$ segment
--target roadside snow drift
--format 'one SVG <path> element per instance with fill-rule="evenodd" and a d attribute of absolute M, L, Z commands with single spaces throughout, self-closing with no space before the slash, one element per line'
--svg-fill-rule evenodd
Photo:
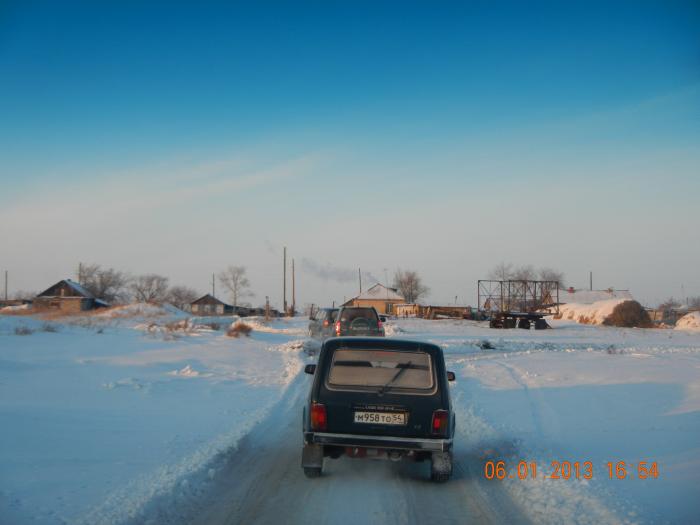
<path fill-rule="evenodd" d="M 217 472 L 217 457 L 235 447 L 239 439 L 267 414 L 299 372 L 301 345 L 292 346 L 290 337 L 252 332 L 250 338 L 230 339 L 222 332 L 187 324 L 189 329 L 173 333 L 138 324 L 145 318 L 168 316 L 168 311 L 144 305 L 62 322 L 49 323 L 30 317 L 0 316 L 0 523 L 116 523 L 147 518 L 151 503 L 157 498 L 172 506 L 171 497 L 181 502 L 195 497 Z M 158 321 L 179 326 L 178 315 Z"/>
<path fill-rule="evenodd" d="M 680 330 L 700 330 L 700 311 L 694 311 L 696 312 L 691 312 L 685 315 L 676 322 L 675 329 Z"/>

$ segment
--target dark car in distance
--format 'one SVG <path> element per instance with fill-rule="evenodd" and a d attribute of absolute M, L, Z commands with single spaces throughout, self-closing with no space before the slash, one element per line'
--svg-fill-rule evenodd
<path fill-rule="evenodd" d="M 454 380 L 454 374 L 446 370 L 442 351 L 438 346 L 424 342 L 379 338 L 342 337 L 329 339 L 323 344 L 317 364 L 306 365 L 305 372 L 314 376 L 308 400 L 303 410 L 303 438 L 302 467 L 307 477 L 318 477 L 322 473 L 324 458 L 363 457 L 398 460 L 431 461 L 431 480 L 446 481 L 452 473 L 452 447 L 455 428 L 455 418 L 451 404 L 448 381 Z"/>
<path fill-rule="evenodd" d="M 315 338 L 324 339 L 334 335 L 335 326 L 338 310 L 338 308 L 321 308 L 323 309 L 312 310 L 309 319 L 308 332 L 310 336 Z"/>
<path fill-rule="evenodd" d="M 338 312 L 334 328 L 334 336 L 338 337 L 347 336 L 358 336 L 385 337 L 385 332 L 381 318 L 374 307 L 341 307 Z"/>

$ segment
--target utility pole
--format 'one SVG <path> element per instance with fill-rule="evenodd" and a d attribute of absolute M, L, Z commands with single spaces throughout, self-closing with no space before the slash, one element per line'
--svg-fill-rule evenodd
<path fill-rule="evenodd" d="M 4 296 L 6 302 L 8 299 L 8 272 L 9 271 L 5 270 L 5 287 Z"/>
<path fill-rule="evenodd" d="M 291 312 L 293 317 L 295 314 L 295 266 L 294 257 L 292 260 L 292 312 Z"/>
<path fill-rule="evenodd" d="M 286 288 L 286 256 L 287 250 L 286 245 L 283 250 L 283 307 L 284 315 L 287 315 L 287 309 Z"/>
<path fill-rule="evenodd" d="M 590 286 L 590 291 L 594 290 L 593 289 L 593 283 L 592 270 L 589 274 L 589 276 L 590 282 L 589 280 Z"/>
<path fill-rule="evenodd" d="M 265 320 L 268 321 L 269 321 L 270 317 L 270 311 L 269 300 L 269 296 L 266 296 L 265 315 Z"/>
<path fill-rule="evenodd" d="M 212 273 L 212 296 L 215 297 L 215 275 L 216 274 Z"/>
<path fill-rule="evenodd" d="M 362 286 L 361 269 L 359 268 L 358 267 L 359 285 L 359 292 L 361 295 L 362 291 Z"/>

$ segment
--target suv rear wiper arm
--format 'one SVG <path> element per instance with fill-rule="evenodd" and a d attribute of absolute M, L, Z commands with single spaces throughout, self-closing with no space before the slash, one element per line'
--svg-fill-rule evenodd
<path fill-rule="evenodd" d="M 408 361 L 406 364 L 400 363 L 400 368 L 398 372 L 384 385 L 379 388 L 378 393 L 383 394 L 391 384 L 395 382 L 402 374 L 405 370 L 411 367 L 412 362 Z"/>

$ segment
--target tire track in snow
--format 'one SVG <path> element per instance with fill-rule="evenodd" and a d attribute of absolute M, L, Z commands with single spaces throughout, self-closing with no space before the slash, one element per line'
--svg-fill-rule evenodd
<path fill-rule="evenodd" d="M 586 480 L 555 481 L 538 478 L 525 480 L 505 479 L 501 481 L 484 481 L 490 487 L 489 483 L 496 483 L 506 490 L 510 496 L 509 501 L 513 501 L 520 510 L 521 516 L 526 516 L 535 523 L 552 524 L 566 523 L 591 524 L 605 523 L 607 524 L 634 523 L 630 520 L 622 519 L 590 491 L 590 486 Z M 548 465 L 547 457 L 552 454 L 544 454 L 541 449 L 521 450 L 521 440 L 506 439 L 494 428 L 475 414 L 472 406 L 462 406 L 462 399 L 469 393 L 462 390 L 456 398 L 459 421 L 463 421 L 467 426 L 466 441 L 471 442 L 474 449 L 483 451 L 478 461 L 482 467 L 485 460 L 504 461 L 511 466 L 523 459 L 534 461 L 539 465 Z M 546 405 L 541 397 L 522 379 L 523 371 L 515 367 L 496 360 L 496 364 L 507 372 L 523 392 L 529 404 L 539 443 L 547 443 L 549 438 L 541 414 L 540 406 Z M 553 416 L 548 420 L 557 421 Z"/>

